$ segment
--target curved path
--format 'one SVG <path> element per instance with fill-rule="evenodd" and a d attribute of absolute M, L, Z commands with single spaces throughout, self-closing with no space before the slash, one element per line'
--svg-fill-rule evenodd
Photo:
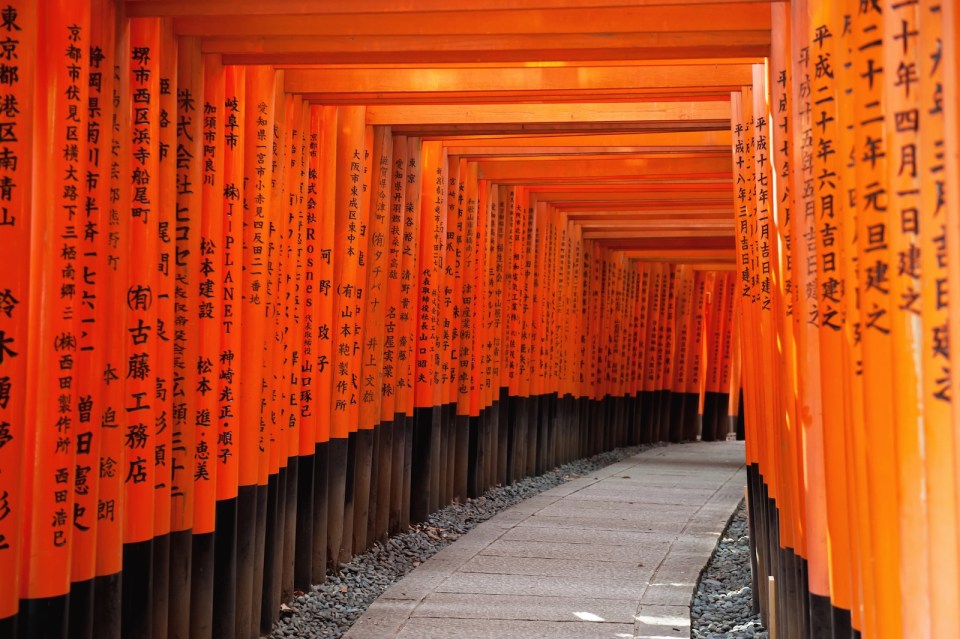
<path fill-rule="evenodd" d="M 689 605 L 698 578 L 728 520 L 742 498 L 746 479 L 743 442 L 686 443 L 649 450 L 526 500 L 483 523 L 434 556 L 383 594 L 345 636 L 350 639 L 446 639 L 468 637 L 472 639 L 581 639 L 689 637 Z"/>

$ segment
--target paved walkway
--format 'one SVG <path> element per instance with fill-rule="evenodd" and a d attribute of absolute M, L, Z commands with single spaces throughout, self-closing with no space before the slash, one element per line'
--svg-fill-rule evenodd
<path fill-rule="evenodd" d="M 349 639 L 518 639 L 581 639 L 689 637 L 689 605 L 699 575 L 727 521 L 741 499 L 746 480 L 743 442 L 686 443 L 650 450 L 535 496 L 484 522 L 417 568 L 380 597 L 345 636 Z"/>

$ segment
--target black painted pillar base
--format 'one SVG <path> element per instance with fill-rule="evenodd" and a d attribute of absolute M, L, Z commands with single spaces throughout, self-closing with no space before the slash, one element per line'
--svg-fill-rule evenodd
<path fill-rule="evenodd" d="M 410 490 L 410 521 L 417 522 L 424 521 L 430 512 L 431 469 L 430 467 L 433 424 L 434 420 L 434 412 L 432 407 L 414 409 L 413 422 L 414 426 L 413 433 Z"/>
<path fill-rule="evenodd" d="M 642 444 L 648 444 L 652 442 L 653 433 L 652 429 L 653 397 L 649 391 L 640 391 L 640 435 Z"/>
<path fill-rule="evenodd" d="M 580 444 L 578 453 L 578 457 L 585 457 L 590 455 L 590 437 L 592 425 L 591 418 L 591 400 L 586 397 L 576 398 L 579 437 L 578 438 Z"/>
<path fill-rule="evenodd" d="M 191 639 L 208 639 L 212 637 L 214 576 L 215 564 L 214 559 L 215 533 L 193 534 L 191 561 L 191 596 L 190 613 Z"/>
<path fill-rule="evenodd" d="M 69 639 L 93 639 L 94 591 L 94 580 L 90 580 L 70 583 L 69 620 Z M 0 637 L 14 635 L 4 635 L 0 630 Z"/>
<path fill-rule="evenodd" d="M 0 637 L 11 639 L 16 639 L 18 636 L 18 621 L 19 615 L 15 613 L 14 615 L 0 619 Z"/>
<path fill-rule="evenodd" d="M 266 552 L 266 540 L 268 525 L 268 506 L 270 494 L 268 477 L 268 484 L 256 484 L 256 516 L 253 565 L 254 563 L 251 597 L 249 604 L 251 611 L 250 618 L 251 624 L 250 634 L 254 637 L 260 636 L 266 568 L 265 558 Z M 244 628 L 239 628 L 240 632 Z"/>
<path fill-rule="evenodd" d="M 797 585 L 797 599 L 795 607 L 798 618 L 799 636 L 808 638 L 809 634 L 808 620 L 809 622 L 808 599 L 804 594 L 808 592 L 807 569 L 807 561 L 798 555 L 795 567 L 795 577 Z"/>
<path fill-rule="evenodd" d="M 400 514 L 404 500 L 404 484 L 408 481 L 404 461 L 405 442 L 406 434 L 406 416 L 402 413 L 394 413 L 393 424 L 390 496 L 388 511 L 387 534 L 392 534 L 399 531 Z"/>
<path fill-rule="evenodd" d="M 766 575 L 760 574 L 760 567 L 758 559 L 758 549 L 764 547 L 760 537 L 761 531 L 757 501 L 757 494 L 758 472 L 755 464 L 749 464 L 747 468 L 747 484 L 748 531 L 749 552 L 752 580 L 752 613 L 759 615 L 761 611 L 761 603 L 760 599 L 761 589 L 761 581 L 766 579 Z"/>
<path fill-rule="evenodd" d="M 441 449 L 441 436 L 443 428 L 443 406 L 433 406 L 429 409 L 430 419 L 430 429 L 429 434 L 430 442 L 428 462 L 429 474 L 428 508 L 423 520 L 431 513 L 440 508 L 440 499 L 443 480 L 441 461 L 443 457 Z"/>
<path fill-rule="evenodd" d="M 21 599 L 17 631 L 19 639 L 66 639 L 68 630 L 69 595 L 65 594 L 60 596 L 32 599 Z"/>
<path fill-rule="evenodd" d="M 832 639 L 833 635 L 833 608 L 828 597 L 809 593 L 808 597 L 809 605 L 809 626 L 811 639 Z"/>
<path fill-rule="evenodd" d="M 781 553 L 781 566 L 779 587 L 782 593 L 782 599 L 784 636 L 792 637 L 800 636 L 801 616 L 799 601 L 805 590 L 801 590 L 799 580 L 799 572 L 798 567 L 799 559 L 791 548 L 782 548 Z"/>
<path fill-rule="evenodd" d="M 521 398 L 522 415 L 523 421 L 520 434 L 521 442 L 519 460 L 518 479 L 522 479 L 533 474 L 535 468 L 537 437 L 537 403 L 538 399 L 535 395 Z"/>
<path fill-rule="evenodd" d="M 470 428 L 471 418 L 467 414 L 462 415 L 456 414 L 455 418 L 453 451 L 454 457 L 454 482 L 453 491 L 454 497 L 459 503 L 464 503 L 468 495 L 468 477 L 470 434 Z"/>
<path fill-rule="evenodd" d="M 466 487 L 468 497 L 472 499 L 478 497 L 482 492 L 480 486 L 483 464 L 483 457 L 481 451 L 481 422 L 482 416 L 468 416 L 467 486 Z"/>
<path fill-rule="evenodd" d="M 518 448 L 518 432 L 520 427 L 519 418 L 521 397 L 509 396 L 506 403 L 503 405 L 507 407 L 506 419 L 507 423 L 506 456 L 505 484 L 512 484 L 516 480 Z"/>
<path fill-rule="evenodd" d="M 725 440 L 727 435 L 730 430 L 729 403 L 729 393 L 717 393 L 715 400 L 715 426 L 714 430 L 717 440 Z"/>
<path fill-rule="evenodd" d="M 327 542 L 327 568 L 333 572 L 338 572 L 340 564 L 339 560 L 341 543 L 344 532 L 344 508 L 347 474 L 348 452 L 348 438 L 331 438 L 327 444 L 328 448 L 328 497 Z"/>
<path fill-rule="evenodd" d="M 642 441 L 642 396 L 639 391 L 630 397 L 630 445 L 639 445 Z"/>
<path fill-rule="evenodd" d="M 591 399 L 589 402 L 589 426 L 590 430 L 589 435 L 589 455 L 597 454 L 602 446 L 605 422 L 604 417 L 604 408 L 601 400 Z"/>
<path fill-rule="evenodd" d="M 684 426 L 683 417 L 686 394 L 678 392 L 670 392 L 670 411 L 669 434 L 670 442 L 677 443 L 684 440 Z"/>
<path fill-rule="evenodd" d="M 353 530 L 354 520 L 357 443 L 357 432 L 350 432 L 347 438 L 347 446 L 346 467 L 344 483 L 344 495 L 342 533 L 340 540 L 340 545 L 337 556 L 338 564 L 348 563 L 352 557 Z"/>
<path fill-rule="evenodd" d="M 282 542 L 280 495 L 281 479 L 279 473 L 268 475 L 263 560 L 263 575 L 261 595 L 260 622 L 260 634 L 268 634 L 279 612 L 281 583 L 279 578 Z"/>
<path fill-rule="evenodd" d="M 371 444 L 371 451 L 370 474 L 368 503 L 366 521 L 366 528 L 364 532 L 364 550 L 370 547 L 377 539 L 376 526 L 378 508 L 380 473 L 383 467 L 381 457 L 381 448 L 384 437 L 383 427 L 382 423 L 378 423 L 370 430 Z"/>
<path fill-rule="evenodd" d="M 123 637 L 148 637 L 152 631 L 152 589 L 153 545 L 151 540 L 123 545 L 122 607 L 121 612 L 122 633 Z"/>
<path fill-rule="evenodd" d="M 170 554 L 169 567 L 169 612 L 168 631 L 170 637 L 184 637 L 189 636 L 190 620 L 190 601 L 192 558 L 192 531 L 188 529 L 169 533 Z M 127 570 L 126 561 L 124 565 L 123 582 L 126 582 Z M 128 636 L 124 630 L 124 639 Z"/>
<path fill-rule="evenodd" d="M 237 526 L 238 498 L 219 500 L 216 505 L 216 522 L 213 591 L 213 631 L 212 635 L 214 639 L 234 639 L 236 635 L 237 584 Z"/>
<path fill-rule="evenodd" d="M 401 497 L 401 505 L 399 515 L 399 523 L 398 532 L 406 532 L 410 525 L 413 458 L 414 454 L 413 445 L 415 426 L 415 415 L 405 415 L 404 419 L 403 452 L 403 462 L 402 467 L 403 471 Z"/>
<path fill-rule="evenodd" d="M 531 447 L 532 459 L 528 459 L 528 463 L 532 463 L 531 472 L 535 475 L 539 475 L 545 472 L 544 466 L 548 457 L 548 446 L 550 439 L 549 435 L 551 424 L 549 420 L 550 412 L 550 396 L 538 396 L 534 398 L 535 404 L 535 418 L 531 423 Z"/>
<path fill-rule="evenodd" d="M 382 541 L 386 540 L 389 523 L 389 518 L 391 495 L 391 484 L 393 477 L 393 468 L 394 448 L 393 439 L 395 430 L 393 420 L 381 422 L 374 430 L 375 440 L 373 478 L 375 478 L 375 488 L 372 492 L 370 523 L 368 530 L 368 539 L 371 544 L 377 541 Z"/>
<path fill-rule="evenodd" d="M 851 639 L 853 631 L 852 626 L 852 616 L 851 611 L 845 609 L 832 606 L 832 617 L 833 639 Z"/>
<path fill-rule="evenodd" d="M 651 392 L 652 401 L 651 404 L 651 442 L 660 442 L 664 440 L 660 431 L 660 427 L 662 422 L 661 417 L 663 411 L 662 400 L 663 395 L 660 389 L 656 389 Z"/>
<path fill-rule="evenodd" d="M 94 634 L 97 639 L 121 639 L 121 572 L 112 575 L 98 576 L 94 581 Z"/>
<path fill-rule="evenodd" d="M 313 551 L 314 535 L 314 507 L 315 499 L 314 492 L 316 460 L 314 454 L 302 456 L 298 459 L 296 521 L 295 539 L 294 588 L 301 591 L 308 591 L 312 582 Z M 218 535 L 220 530 L 218 525 Z"/>
<path fill-rule="evenodd" d="M 509 449 L 509 426 L 511 411 L 509 391 L 505 386 L 500 389 L 499 409 L 496 420 L 497 426 L 497 452 L 496 473 L 493 483 L 505 485 L 509 483 L 508 469 Z"/>
<path fill-rule="evenodd" d="M 700 433 L 699 397 L 699 393 L 683 393 L 683 439 L 686 441 L 695 441 Z"/>
<path fill-rule="evenodd" d="M 353 434 L 355 441 L 354 464 L 353 505 L 353 517 L 352 540 L 346 540 L 342 547 L 350 549 L 350 556 L 363 552 L 368 545 L 367 537 L 368 521 L 370 513 L 372 478 L 373 480 L 373 463 L 374 431 L 370 429 L 362 429 Z"/>
<path fill-rule="evenodd" d="M 660 407 L 660 425 L 659 429 L 660 435 L 660 441 L 665 442 L 670 441 L 671 405 L 671 391 L 667 389 L 660 390 L 660 397 L 659 401 Z"/>
<path fill-rule="evenodd" d="M 568 420 L 560 421 L 559 413 L 564 398 L 560 397 L 558 393 L 552 393 L 547 397 L 546 412 L 543 417 L 544 429 L 546 441 L 544 445 L 547 452 L 543 461 L 545 471 L 565 462 L 570 449 L 570 442 Z"/>
<path fill-rule="evenodd" d="M 434 439 L 431 448 L 431 488 L 429 510 L 430 514 L 445 505 L 447 488 L 446 483 L 449 464 L 449 460 L 447 448 L 449 443 L 449 430 L 448 426 L 450 417 L 449 407 L 446 403 L 433 407 L 433 428 L 432 435 Z"/>
<path fill-rule="evenodd" d="M 599 439 L 597 443 L 598 453 L 607 450 L 611 447 L 611 443 L 615 438 L 617 414 L 616 405 L 616 398 L 606 394 L 603 399 L 599 402 L 600 414 L 600 419 L 602 426 Z"/>
<path fill-rule="evenodd" d="M 702 421 L 701 438 L 702 441 L 715 441 L 717 436 L 716 430 L 717 418 L 716 414 L 717 408 L 717 393 L 707 391 L 704 397 L 704 405 Z"/>
<path fill-rule="evenodd" d="M 249 637 L 254 624 L 251 605 L 253 599 L 257 517 L 257 485 L 238 486 L 236 538 L 236 563 L 237 567 L 235 595 L 236 599 L 235 627 L 237 637 Z"/>
<path fill-rule="evenodd" d="M 169 607 L 170 585 L 170 538 L 169 534 L 154 537 L 153 545 L 153 639 L 166 639 L 169 635 Z M 71 610 L 71 618 L 74 611 Z"/>
<path fill-rule="evenodd" d="M 313 458 L 314 462 L 313 487 L 314 501 L 313 508 L 311 577 L 309 581 L 313 584 L 325 583 L 328 561 L 327 550 L 328 546 L 329 474 L 329 442 L 320 442 L 315 445 Z"/>
<path fill-rule="evenodd" d="M 288 461 L 282 505 L 283 509 L 281 513 L 283 529 L 281 584 L 282 582 L 281 598 L 284 602 L 293 598 L 294 583 L 297 505 L 297 492 L 299 481 L 299 457 L 291 456 Z"/>

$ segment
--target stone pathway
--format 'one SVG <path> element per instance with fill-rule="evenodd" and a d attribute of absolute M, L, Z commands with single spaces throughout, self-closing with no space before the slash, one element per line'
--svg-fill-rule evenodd
<path fill-rule="evenodd" d="M 473 639 L 658 639 L 690 636 L 689 604 L 699 576 L 727 522 L 742 497 L 745 478 L 743 442 L 687 443 L 649 450 L 535 496 L 489 519 L 424 563 L 381 596 L 345 635 L 349 639 L 448 639 L 466 637 Z"/>

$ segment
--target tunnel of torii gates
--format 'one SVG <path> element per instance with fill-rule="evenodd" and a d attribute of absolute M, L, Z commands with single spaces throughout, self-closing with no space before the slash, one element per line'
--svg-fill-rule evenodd
<path fill-rule="evenodd" d="M 283 602 L 365 548 L 452 501 L 626 443 L 724 438 L 740 422 L 746 435 L 756 606 L 779 617 L 784 637 L 957 637 L 960 619 L 956 349 L 947 348 L 960 316 L 960 200 L 958 196 L 958 8 L 950 1 L 814 0 L 706 3 L 695 0 L 387 0 L 0 0 L 0 637 L 249 638 L 269 630 Z"/>

